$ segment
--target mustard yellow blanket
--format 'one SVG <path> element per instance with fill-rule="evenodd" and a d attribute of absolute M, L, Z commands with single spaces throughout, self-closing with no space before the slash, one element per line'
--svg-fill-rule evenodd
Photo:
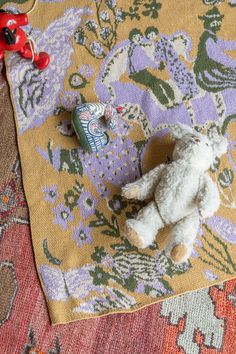
<path fill-rule="evenodd" d="M 33 37 L 40 51 L 47 51 L 51 58 L 50 66 L 44 71 L 37 70 L 29 60 L 20 58 L 17 54 L 9 53 L 6 61 L 16 121 L 25 192 L 29 206 L 32 236 L 36 265 L 47 302 L 52 323 L 62 323 L 120 312 L 130 312 L 158 301 L 235 277 L 236 271 L 236 199 L 235 195 L 236 147 L 236 9 L 234 0 L 164 0 L 101 0 L 87 1 L 39 0 L 33 12 L 29 14 L 30 25 L 26 29 Z M 143 204 L 122 199 L 120 195 L 121 186 L 136 179 L 160 162 L 167 162 L 171 159 L 172 145 L 168 135 L 168 126 L 177 122 L 185 123 L 205 132 L 211 124 L 216 124 L 229 139 L 228 153 L 223 159 L 217 160 L 211 172 L 213 180 L 217 181 L 221 197 L 221 207 L 218 213 L 201 225 L 192 255 L 189 262 L 176 266 L 166 257 L 164 250 L 168 229 L 159 234 L 155 244 L 145 250 L 138 250 L 127 241 L 122 232 L 125 219 L 134 216 Z M 70 111 L 82 102 L 110 102 L 123 107 L 118 127 L 110 136 L 110 143 L 97 153 L 86 153 L 79 144 L 70 123 Z M 15 12 L 28 10 L 33 2 L 19 2 L 5 4 L 4 8 Z"/>

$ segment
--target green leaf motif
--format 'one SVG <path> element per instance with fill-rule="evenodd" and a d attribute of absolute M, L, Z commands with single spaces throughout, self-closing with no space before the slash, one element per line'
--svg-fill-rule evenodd
<path fill-rule="evenodd" d="M 221 132 L 222 135 L 225 135 L 226 132 L 230 126 L 231 123 L 236 121 L 236 115 L 234 114 L 229 116 L 228 116 L 224 121 L 222 125 Z"/>
<path fill-rule="evenodd" d="M 160 283 L 160 289 L 157 289 L 149 285 L 146 285 L 144 289 L 145 289 L 145 294 L 153 297 L 157 297 L 161 296 L 166 295 L 166 291 L 171 293 L 173 290 L 168 282 L 168 281 L 165 280 L 161 278 L 158 278 L 158 282 Z"/>
<path fill-rule="evenodd" d="M 100 60 L 104 59 L 111 50 L 116 45 L 118 37 L 118 29 L 127 19 L 140 21 L 142 15 L 155 19 L 158 17 L 158 12 L 162 5 L 156 0 L 133 0 L 132 2 L 125 4 L 130 7 L 126 10 L 122 8 L 117 8 L 118 2 L 113 0 L 106 0 L 107 9 L 105 11 L 101 11 L 104 5 L 103 0 L 95 1 L 96 11 L 93 19 L 87 20 L 84 26 L 78 26 L 74 33 L 74 39 L 78 45 L 82 45 L 89 54 L 93 57 Z M 83 87 L 87 84 L 77 76 L 76 78 L 72 74 L 70 78 L 70 85 L 74 88 Z M 107 69 L 105 75 L 109 74 L 109 69 Z M 113 64 L 113 58 L 109 63 Z M 115 59 L 118 54 L 114 54 Z M 118 51 L 121 53 L 123 49 Z"/>
<path fill-rule="evenodd" d="M 60 153 L 60 166 L 59 171 L 65 171 L 69 173 L 70 174 L 79 174 L 81 177 L 83 174 L 83 169 L 81 161 L 78 154 L 78 150 L 77 149 L 65 150 L 67 149 L 62 149 Z"/>
<path fill-rule="evenodd" d="M 116 237 L 116 233 L 112 230 L 104 230 L 103 229 L 102 234 L 110 236 L 112 236 Z"/>
<path fill-rule="evenodd" d="M 91 271 L 89 272 L 93 279 L 93 284 L 97 286 L 102 285 L 108 285 L 108 282 L 111 277 L 109 273 L 105 272 L 101 267 L 97 266 L 98 267 L 95 267 L 94 271 Z"/>
<path fill-rule="evenodd" d="M 83 189 L 84 185 L 79 182 L 76 179 L 75 184 L 72 188 L 72 189 L 67 190 L 64 195 L 65 204 L 70 210 L 71 212 L 76 206 L 77 208 L 79 198 L 80 198 L 81 193 Z"/>
<path fill-rule="evenodd" d="M 49 250 L 48 248 L 47 239 L 44 239 L 43 242 L 43 247 L 44 253 L 49 262 L 55 265 L 61 265 L 62 263 L 62 261 L 53 256 L 52 255 Z"/>
<path fill-rule="evenodd" d="M 150 1 L 152 2 L 146 3 L 145 2 L 144 7 L 147 9 L 142 12 L 142 14 L 145 16 L 149 16 L 154 19 L 158 18 L 158 9 L 159 11 L 162 5 L 155 0 Z"/>
<path fill-rule="evenodd" d="M 164 288 L 170 291 L 170 292 L 174 290 L 172 288 L 168 282 L 169 281 L 164 280 L 166 279 L 160 278 L 159 281 L 163 284 Z"/>
<path fill-rule="evenodd" d="M 166 256 L 164 251 L 163 251 L 159 254 L 158 261 L 158 267 L 162 269 L 162 273 L 163 272 L 171 278 L 175 277 L 173 276 L 184 274 L 191 266 L 191 265 L 188 261 L 188 264 L 182 263 L 184 264 L 174 264 L 171 260 L 171 259 Z"/>
<path fill-rule="evenodd" d="M 50 139 L 47 145 L 47 150 L 50 164 L 52 164 L 59 171 L 65 171 L 69 173 L 70 174 L 78 174 L 83 177 L 83 168 L 82 163 L 79 156 L 78 151 L 76 148 L 72 149 L 60 149 L 59 152 L 60 152 L 59 159 L 60 164 L 59 167 L 57 162 L 58 158 L 58 155 L 57 157 L 58 152 L 57 150 L 53 150 L 53 143 Z"/>
<path fill-rule="evenodd" d="M 199 260 L 211 267 L 216 269 L 219 271 L 229 275 L 233 275 L 236 270 L 236 265 L 228 249 L 228 245 L 217 235 L 211 230 L 207 224 L 202 224 L 207 232 L 207 234 L 202 234 L 202 240 L 206 243 L 202 245 L 200 249 L 202 254 L 199 256 Z"/>
<path fill-rule="evenodd" d="M 80 89 L 86 87 L 86 86 L 89 82 L 86 80 L 84 76 L 79 73 L 72 73 L 69 78 L 69 82 L 70 86 L 74 89 Z"/>
<path fill-rule="evenodd" d="M 80 195 L 81 194 L 76 193 L 72 190 L 69 190 L 64 194 L 65 204 L 68 208 L 69 206 L 70 211 L 71 211 L 77 206 Z"/>
<path fill-rule="evenodd" d="M 107 220 L 104 215 L 104 214 L 100 212 L 97 210 L 96 209 L 95 214 L 97 218 L 96 220 L 91 221 L 89 226 L 91 227 L 95 227 L 106 226 L 107 224 Z"/>
<path fill-rule="evenodd" d="M 111 248 L 117 251 L 117 252 L 121 252 L 121 253 L 125 252 L 129 252 L 138 251 L 138 248 L 135 246 L 131 245 L 131 243 L 127 240 L 129 239 L 125 239 L 123 243 L 113 244 L 112 243 Z"/>
<path fill-rule="evenodd" d="M 38 70 L 36 72 L 35 68 L 31 68 L 33 69 L 30 69 L 25 72 L 23 81 L 21 83 L 18 88 L 19 93 L 19 104 L 23 113 L 26 117 L 28 117 L 30 113 L 35 107 L 35 105 L 38 105 L 43 97 L 46 83 L 42 75 L 42 71 Z"/>
<path fill-rule="evenodd" d="M 232 183 L 234 179 L 234 174 L 232 170 L 227 168 L 226 168 L 219 174 L 218 179 L 218 180 L 222 188 L 228 188 Z"/>
<path fill-rule="evenodd" d="M 132 292 L 134 292 L 136 289 L 138 285 L 138 281 L 137 280 L 133 274 L 131 274 L 128 278 L 122 279 L 124 281 L 120 282 L 123 287 Z"/>
<path fill-rule="evenodd" d="M 120 236 L 119 226 L 115 215 L 112 215 L 111 220 L 111 222 L 105 217 L 103 213 L 98 211 L 99 210 L 95 210 L 95 214 L 97 218 L 97 219 L 91 221 L 89 225 L 91 227 L 100 227 L 105 226 L 109 229 L 103 230 L 102 229 L 102 233 L 109 236 L 118 237 Z"/>
<path fill-rule="evenodd" d="M 112 199 L 108 201 L 108 205 L 109 207 L 115 214 L 120 215 L 123 209 L 125 209 L 127 206 L 127 201 L 122 199 L 121 195 L 115 195 L 117 194 L 113 195 Z"/>
<path fill-rule="evenodd" d="M 78 181 L 75 181 L 75 186 L 73 188 L 76 192 L 80 194 L 82 192 L 84 185 Z"/>
<path fill-rule="evenodd" d="M 91 257 L 95 262 L 100 263 L 101 263 L 103 258 L 104 258 L 108 255 L 103 246 L 101 247 L 95 247 L 95 251 L 94 252 L 91 256 Z"/>
<path fill-rule="evenodd" d="M 141 18 L 139 14 L 138 15 L 139 7 L 137 6 L 133 6 L 135 7 L 131 7 L 129 8 L 129 12 L 124 12 L 124 16 L 127 17 L 128 17 L 132 20 L 137 19 L 135 20 L 140 20 L 140 18 Z"/>

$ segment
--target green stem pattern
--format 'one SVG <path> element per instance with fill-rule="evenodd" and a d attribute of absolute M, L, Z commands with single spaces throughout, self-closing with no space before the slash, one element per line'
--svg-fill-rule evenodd
<path fill-rule="evenodd" d="M 232 267 L 235 272 L 236 270 L 236 265 L 232 259 L 229 252 L 228 253 L 228 248 L 226 244 L 215 235 L 214 234 L 206 224 L 204 224 L 204 226 L 209 233 L 213 236 L 214 240 L 220 244 L 224 250 L 227 258 L 228 264 L 230 264 Z"/>

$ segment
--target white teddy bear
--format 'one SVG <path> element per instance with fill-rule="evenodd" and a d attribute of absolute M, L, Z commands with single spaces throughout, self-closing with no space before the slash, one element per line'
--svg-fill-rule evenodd
<path fill-rule="evenodd" d="M 146 174 L 140 179 L 132 183 L 128 184 L 122 188 L 122 196 L 128 199 L 136 199 L 142 201 L 146 199 L 154 198 L 154 201 L 150 201 L 145 207 L 140 210 L 136 218 L 126 220 L 125 231 L 125 235 L 129 240 L 133 244 L 139 248 L 145 248 L 151 245 L 154 241 L 159 230 L 167 225 L 173 225 L 168 245 L 166 249 L 167 256 L 171 257 L 172 261 L 177 264 L 187 261 L 192 251 L 194 241 L 196 237 L 200 222 L 200 218 L 206 218 L 211 216 L 216 212 L 220 205 L 220 198 L 217 186 L 212 180 L 207 172 L 216 158 L 227 152 L 227 140 L 223 136 L 219 136 L 216 129 L 211 129 L 208 136 L 202 134 L 183 124 L 179 124 L 171 127 L 171 131 L 172 135 L 176 141 L 173 153 L 173 162 L 169 164 L 161 164 Z"/>

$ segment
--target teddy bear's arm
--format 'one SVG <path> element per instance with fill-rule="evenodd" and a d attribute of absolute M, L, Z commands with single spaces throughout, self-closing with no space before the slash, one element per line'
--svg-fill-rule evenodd
<path fill-rule="evenodd" d="M 122 196 L 128 199 L 135 199 L 143 201 L 143 200 L 152 198 L 153 197 L 154 191 L 161 177 L 161 174 L 164 169 L 166 165 L 165 164 L 161 164 L 146 174 L 144 175 L 138 180 L 132 183 L 126 184 L 122 189 Z"/>
<path fill-rule="evenodd" d="M 212 216 L 218 209 L 220 205 L 220 198 L 218 189 L 216 183 L 214 183 L 208 174 L 205 174 L 201 179 L 200 185 L 200 189 L 198 195 L 198 206 L 200 215 L 204 218 L 206 218 Z"/>

